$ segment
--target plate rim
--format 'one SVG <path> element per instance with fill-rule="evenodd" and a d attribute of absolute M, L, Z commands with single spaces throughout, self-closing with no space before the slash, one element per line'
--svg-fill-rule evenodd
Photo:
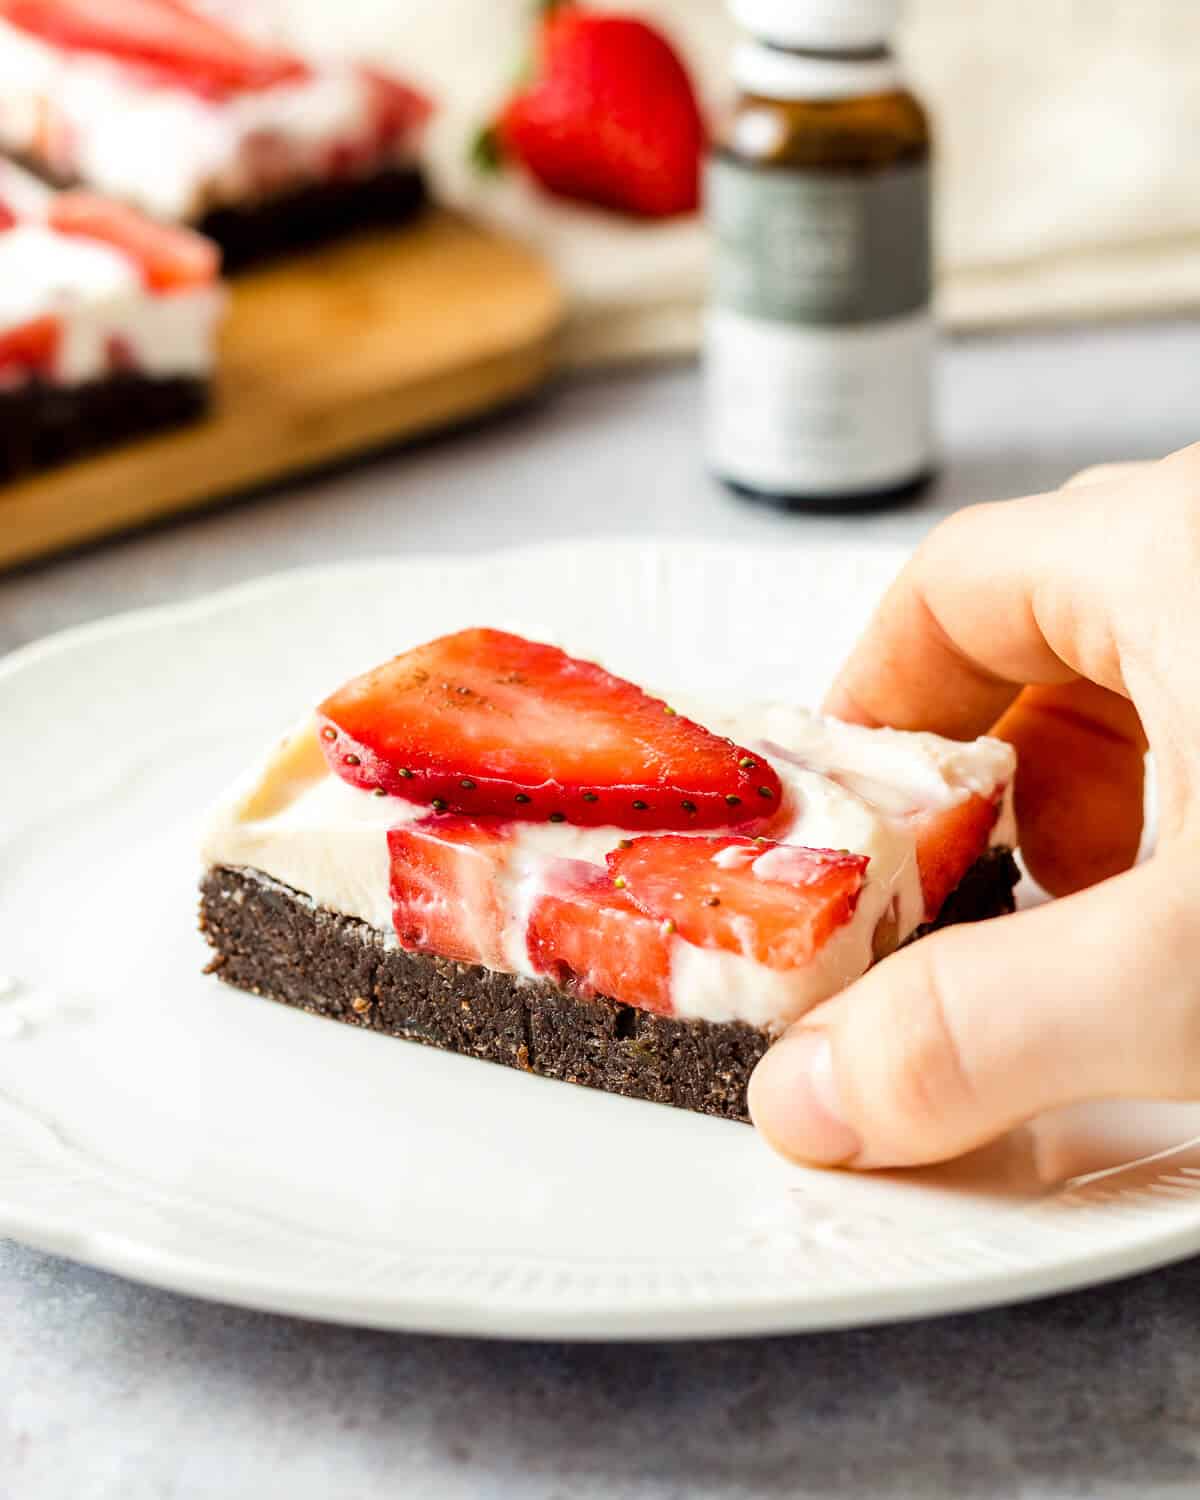
<path fill-rule="evenodd" d="M 28 1247 L 159 1290 L 219 1305 L 384 1332 L 529 1342 L 633 1343 L 774 1337 L 893 1325 L 998 1309 L 1095 1288 L 1187 1260 L 1200 1250 L 1200 1226 L 1179 1227 L 1153 1241 L 1086 1254 L 1013 1277 L 1002 1270 L 936 1290 L 922 1285 L 871 1297 L 869 1313 L 862 1315 L 863 1291 L 848 1289 L 815 1301 L 781 1300 L 743 1305 L 726 1296 L 717 1308 L 677 1304 L 642 1308 L 626 1303 L 572 1311 L 556 1307 L 503 1306 L 457 1298 L 381 1296 L 361 1300 L 300 1287 L 287 1288 L 240 1271 L 236 1276 L 198 1260 L 143 1251 L 136 1243 L 116 1236 L 81 1243 L 27 1226 L 0 1203 L 0 1234 Z"/>

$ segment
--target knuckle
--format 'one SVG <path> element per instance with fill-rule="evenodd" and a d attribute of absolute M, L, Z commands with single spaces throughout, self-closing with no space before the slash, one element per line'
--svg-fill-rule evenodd
<path fill-rule="evenodd" d="M 948 555 L 960 554 L 963 546 L 970 546 L 976 533 L 998 507 L 996 502 L 981 502 L 961 508 L 940 520 L 928 535 L 917 551 L 917 561 L 921 566 L 940 567 L 943 559 Z"/>

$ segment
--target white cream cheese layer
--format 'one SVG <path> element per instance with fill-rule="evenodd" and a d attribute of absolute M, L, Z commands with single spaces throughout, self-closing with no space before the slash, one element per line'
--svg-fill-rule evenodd
<path fill-rule="evenodd" d="M 783 822 L 771 835 L 782 843 L 850 850 L 870 858 L 855 914 L 804 968 L 778 972 L 738 955 L 673 940 L 671 984 L 674 1010 L 681 1017 L 723 1022 L 742 1021 L 775 1033 L 866 971 L 875 958 L 909 936 L 925 919 L 914 837 L 905 815 L 950 806 L 973 794 L 990 795 L 1000 786 L 1010 788 L 1016 762 L 1010 746 L 988 738 L 964 745 L 931 735 L 867 730 L 830 721 L 789 705 L 763 705 L 732 716 L 687 707 L 696 719 L 770 760 L 785 787 Z M 429 816 L 429 808 L 355 789 L 328 771 L 313 720 L 305 719 L 236 786 L 215 812 L 202 851 L 205 863 L 258 870 L 311 897 L 318 904 L 392 933 L 386 830 Z M 548 860 L 571 857 L 599 865 L 625 834 L 616 827 L 580 828 L 562 824 L 513 824 L 513 846 L 500 884 L 506 913 L 505 952 L 511 972 L 533 976 L 526 945 L 528 919 Z M 1009 789 L 992 836 L 994 844 L 1016 843 Z"/>
<path fill-rule="evenodd" d="M 210 208 L 264 195 L 267 189 L 328 177 L 334 148 L 367 142 L 373 129 L 370 87 L 358 69 L 333 63 L 298 81 L 216 100 L 139 77 L 134 69 L 96 55 L 57 49 L 0 20 L 0 146 L 16 154 L 32 154 L 51 171 L 171 221 L 192 221 Z M 389 162 L 412 156 L 412 142 L 406 139 L 387 155 Z M 381 164 L 378 152 L 369 167 Z"/>
<path fill-rule="evenodd" d="M 42 224 L 28 222 L 0 232 L 0 332 L 50 315 L 56 319 L 61 330 L 54 365 L 46 377 L 64 385 L 100 378 L 121 367 L 158 377 L 207 375 L 213 365 L 216 329 L 225 304 L 225 291 L 217 284 L 158 294 L 145 287 L 138 265 L 117 249 L 80 237 L 61 234 Z"/>

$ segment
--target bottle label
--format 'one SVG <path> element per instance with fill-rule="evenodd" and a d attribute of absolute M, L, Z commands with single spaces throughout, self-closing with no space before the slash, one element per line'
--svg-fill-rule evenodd
<path fill-rule="evenodd" d="M 832 495 L 886 488 L 917 476 L 930 460 L 931 268 L 927 163 L 868 173 L 809 173 L 783 168 L 762 169 L 719 158 L 710 163 L 706 198 L 714 237 L 713 292 L 707 343 L 710 459 L 725 478 L 782 494 Z"/>
<path fill-rule="evenodd" d="M 862 323 L 904 316 L 928 305 L 932 293 L 929 221 L 929 168 L 926 162 L 869 173 L 822 173 L 752 167 L 719 157 L 709 164 L 706 186 L 708 211 L 715 241 L 713 298 L 717 305 L 754 317 L 810 324 Z"/>

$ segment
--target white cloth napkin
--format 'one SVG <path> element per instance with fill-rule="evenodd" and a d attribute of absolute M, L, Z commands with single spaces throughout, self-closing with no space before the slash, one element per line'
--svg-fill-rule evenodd
<path fill-rule="evenodd" d="M 918 88 L 934 112 L 939 146 L 938 228 L 941 311 L 952 328 L 1167 312 L 1200 307 L 1200 4 L 1178 0 L 911 0 L 900 44 Z M 431 167 L 441 196 L 533 241 L 550 257 L 570 294 L 572 310 L 566 357 L 573 362 L 673 353 L 695 347 L 705 281 L 705 237 L 699 223 L 640 224 L 544 198 L 517 176 L 488 182 L 470 167 L 466 150 L 474 131 L 503 96 L 529 38 L 531 0 L 207 0 L 239 20 L 319 50 L 370 56 L 395 64 L 432 89 L 441 109 L 430 142 Z M 728 91 L 728 51 L 734 35 L 721 0 L 615 0 L 614 6 L 656 19 L 684 48 L 708 104 L 715 112 Z"/>

